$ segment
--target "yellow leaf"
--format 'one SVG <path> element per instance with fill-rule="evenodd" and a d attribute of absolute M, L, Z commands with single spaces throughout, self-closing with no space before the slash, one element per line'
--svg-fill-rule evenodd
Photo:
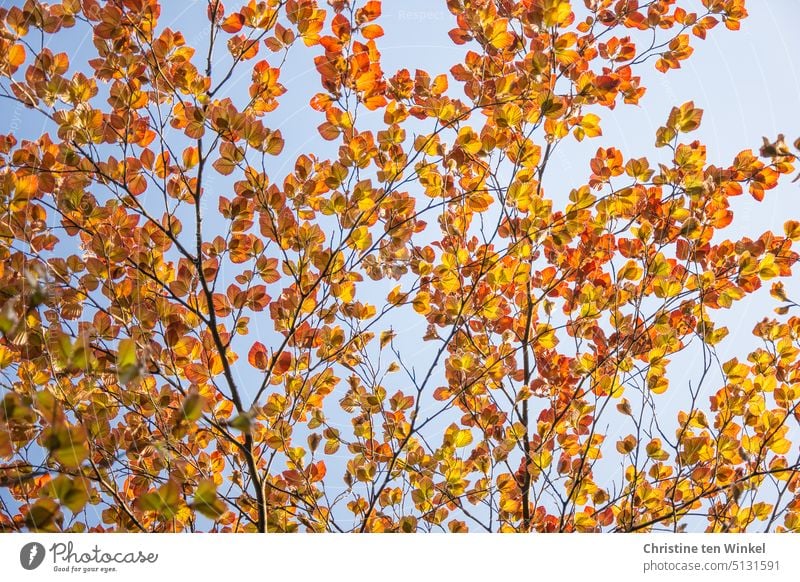
<path fill-rule="evenodd" d="M 396 337 L 396 333 L 392 329 L 383 331 L 380 335 L 380 348 L 383 349 L 386 345 L 390 343 L 393 338 Z"/>
<path fill-rule="evenodd" d="M 759 265 L 758 272 L 761 279 L 766 280 L 776 277 L 780 274 L 779 267 L 775 263 L 774 255 L 768 254 L 760 261 Z"/>
<path fill-rule="evenodd" d="M 424 314 L 428 313 L 430 310 L 430 294 L 424 291 L 420 291 L 417 295 L 413 301 L 413 305 L 414 309 L 417 313 Z"/>
<path fill-rule="evenodd" d="M 370 247 L 372 243 L 372 236 L 367 227 L 365 226 L 360 226 L 353 230 L 348 242 L 351 247 L 363 252 Z"/>
<path fill-rule="evenodd" d="M 555 330 L 549 324 L 538 324 L 537 329 L 536 344 L 547 349 L 553 349 L 558 343 L 558 338 L 556 337 Z"/>
<path fill-rule="evenodd" d="M 124 367 L 136 364 L 136 344 L 135 340 L 128 338 L 120 341 L 118 349 L 117 360 L 117 364 L 118 368 L 124 368 Z"/>
<path fill-rule="evenodd" d="M 665 392 L 669 387 L 669 382 L 666 377 L 659 375 L 653 375 L 648 378 L 648 386 L 651 391 L 656 394 L 661 394 Z"/>
<path fill-rule="evenodd" d="M 140 371 L 139 365 L 137 360 L 136 347 L 136 342 L 132 339 L 128 338 L 120 341 L 118 348 L 117 359 L 117 372 L 120 382 L 125 383 L 129 382 L 138 376 Z"/>
<path fill-rule="evenodd" d="M 471 431 L 467 429 L 458 430 L 454 438 L 453 442 L 453 446 L 457 448 L 464 447 L 468 445 L 473 442 L 473 437 Z"/>
<path fill-rule="evenodd" d="M 800 222 L 796 220 L 789 220 L 784 225 L 785 236 L 795 242 L 800 241 Z"/>
<path fill-rule="evenodd" d="M 544 0 L 544 24 L 546 27 L 559 26 L 565 23 L 572 13 L 572 9 L 569 0 Z"/>
<path fill-rule="evenodd" d="M 459 131 L 456 141 L 456 145 L 460 145 L 466 152 L 473 155 L 478 153 L 481 149 L 482 145 L 480 139 L 473 129 L 468 126 L 464 126 Z"/>
<path fill-rule="evenodd" d="M 602 135 L 602 130 L 599 124 L 601 119 L 595 114 L 590 113 L 581 117 L 581 118 L 574 132 L 576 138 L 581 142 L 585 136 L 590 138 Z"/>
<path fill-rule="evenodd" d="M 777 438 L 772 441 L 770 445 L 770 450 L 777 454 L 784 454 L 788 453 L 791 449 L 791 443 L 788 439 L 782 438 Z"/>
<path fill-rule="evenodd" d="M 643 269 L 641 268 L 639 264 L 632 260 L 629 260 L 623 267 L 619 272 L 618 277 L 620 281 L 628 279 L 629 280 L 635 281 L 640 279 L 643 273 Z"/>
<path fill-rule="evenodd" d="M 574 522 L 576 527 L 580 529 L 589 529 L 594 528 L 597 524 L 596 520 L 590 515 L 583 511 L 575 514 Z"/>
<path fill-rule="evenodd" d="M 693 101 L 689 101 L 678 108 L 673 108 L 669 117 L 668 126 L 683 132 L 690 132 L 700 127 L 703 113 L 703 109 L 695 108 Z"/>
<path fill-rule="evenodd" d="M 656 297 L 665 298 L 673 297 L 679 294 L 682 289 L 680 282 L 668 277 L 662 277 L 653 282 L 653 289 Z"/>
<path fill-rule="evenodd" d="M 16 357 L 14 353 L 7 347 L 3 345 L 0 345 L 0 369 L 3 369 L 9 366 L 14 361 Z"/>

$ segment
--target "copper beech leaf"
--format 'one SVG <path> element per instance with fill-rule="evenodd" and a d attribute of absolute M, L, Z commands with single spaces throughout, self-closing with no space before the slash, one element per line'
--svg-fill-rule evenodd
<path fill-rule="evenodd" d="M 250 365 L 260 370 L 266 370 L 269 365 L 269 356 L 266 347 L 260 342 L 254 342 L 249 351 L 248 356 L 248 361 Z"/>

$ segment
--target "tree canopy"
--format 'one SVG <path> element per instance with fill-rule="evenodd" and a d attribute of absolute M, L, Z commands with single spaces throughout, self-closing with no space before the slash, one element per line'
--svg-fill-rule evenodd
<path fill-rule="evenodd" d="M 794 274 L 800 220 L 787 220 L 783 232 L 733 233 L 732 198 L 750 195 L 758 201 L 795 173 L 799 141 L 790 146 L 780 134 L 749 145 L 722 167 L 708 163 L 706 146 L 692 136 L 704 114 L 694 102 L 677 103 L 652 139 L 653 150 L 626 158 L 619 147 L 601 147 L 588 159 L 574 161 L 587 176 L 584 185 L 560 191 L 551 160 L 560 144 L 600 137 L 604 118 L 618 107 L 647 106 L 642 71 L 679 69 L 708 35 L 738 30 L 747 13 L 743 0 L 439 0 L 451 20 L 449 40 L 464 56 L 447 71 L 384 70 L 381 59 L 382 3 L 376 0 L 203 1 L 202 31 L 185 18 L 163 23 L 158 0 L 23 0 L 0 8 L 0 98 L 38 123 L 0 136 L 0 531 L 400 532 L 795 531 L 800 529 L 798 455 L 800 320 L 781 280 Z M 280 105 L 293 97 L 284 84 L 297 53 L 314 62 L 316 87 L 308 105 L 321 138 L 299 156 L 285 150 Z M 718 316 L 767 286 L 775 299 L 736 358 L 722 360 L 717 349 L 728 333 Z M 690 352 L 697 372 L 688 384 L 672 377 Z M 88 39 L 82 51 L 68 48 L 78 38 Z"/>

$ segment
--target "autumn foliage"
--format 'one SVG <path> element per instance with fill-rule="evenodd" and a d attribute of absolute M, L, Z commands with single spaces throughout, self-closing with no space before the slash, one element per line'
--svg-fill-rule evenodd
<path fill-rule="evenodd" d="M 693 102 L 676 105 L 653 138 L 654 150 L 627 159 L 616 147 L 600 147 L 591 159 L 574 161 L 587 178 L 582 186 L 564 192 L 550 175 L 553 152 L 564 142 L 596 139 L 613 108 L 647 104 L 641 71 L 679 69 L 707 36 L 737 30 L 747 14 L 743 0 L 439 0 L 451 13 L 450 39 L 464 54 L 448 71 L 384 70 L 381 63 L 382 4 L 376 0 L 208 1 L 202 32 L 181 30 L 182 19 L 162 23 L 158 0 L 20 0 L 0 9 L 0 93 L 5 111 L 17 106 L 35 123 L 0 137 L 0 531 L 453 531 L 800 531 L 800 482 L 797 447 L 800 395 L 800 322 L 782 282 L 796 266 L 800 221 L 786 221 L 785 230 L 731 237 L 732 198 L 764 196 L 796 172 L 797 151 L 780 136 L 746 148 L 722 168 L 708 164 L 706 147 L 692 137 L 704 114 Z M 319 137 L 306 154 L 289 154 L 280 128 L 288 55 L 309 54 L 317 84 L 306 114 L 317 119 Z M 767 313 L 734 359 L 717 354 L 728 332 L 717 316 L 752 294 L 771 290 L 779 313 Z M 84 37 L 91 57 L 81 60 L 63 46 Z M 675 381 L 677 359 L 694 367 L 691 381 Z"/>

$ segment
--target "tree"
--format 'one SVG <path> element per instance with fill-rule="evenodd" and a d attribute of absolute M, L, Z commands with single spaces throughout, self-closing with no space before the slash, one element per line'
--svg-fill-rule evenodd
<path fill-rule="evenodd" d="M 687 135 L 699 128 L 703 112 L 691 102 L 676 106 L 655 138 L 654 158 L 624 158 L 618 147 L 600 148 L 588 163 L 590 178 L 563 202 L 547 171 L 558 144 L 600 136 L 601 114 L 642 101 L 641 69 L 654 66 L 664 73 L 679 67 L 714 27 L 736 30 L 747 14 L 743 0 L 446 0 L 455 24 L 449 36 L 465 55 L 448 73 L 384 71 L 380 63 L 381 3 L 375 0 L 208 2 L 204 31 L 188 43 L 183 31 L 161 24 L 158 0 L 24 0 L 0 9 L 0 94 L 46 127 L 41 135 L 0 135 L 0 312 L 2 387 L 0 414 L 0 529 L 50 531 L 599 531 L 800 529 L 797 435 L 800 322 L 781 282 L 771 283 L 780 319 L 767 317 L 753 330 L 759 345 L 723 362 L 716 349 L 727 333 L 716 317 L 771 280 L 793 274 L 800 222 L 788 221 L 783 232 L 729 240 L 724 229 L 734 220 L 728 199 L 747 193 L 759 200 L 795 169 L 796 153 L 779 137 L 719 168 L 707 163 L 705 146 Z M 287 58 L 299 52 L 313 58 L 320 84 L 309 104 L 329 145 L 288 160 L 278 118 Z M 695 382 L 671 383 L 672 359 L 690 351 L 703 360 Z M 93 42 L 91 59 L 51 48 L 87 34 Z M 414 340 L 396 328 L 416 319 L 426 331 Z M 243 74 L 250 82 L 246 92 L 233 85 Z M 424 355 L 410 351 L 424 338 Z"/>

